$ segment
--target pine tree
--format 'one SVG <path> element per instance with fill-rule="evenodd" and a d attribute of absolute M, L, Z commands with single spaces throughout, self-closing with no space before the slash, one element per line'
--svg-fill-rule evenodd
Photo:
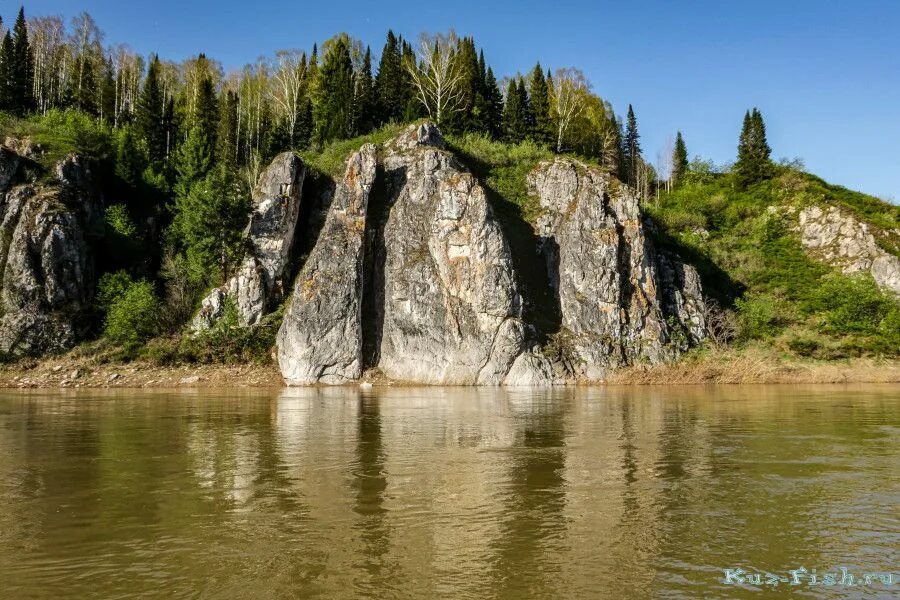
<path fill-rule="evenodd" d="M 688 155 L 685 143 L 681 132 L 679 131 L 676 136 L 672 159 L 672 170 L 671 177 L 673 185 L 677 186 L 681 184 L 688 170 Z"/>
<path fill-rule="evenodd" d="M 510 143 L 519 143 L 527 137 L 529 130 L 527 112 L 527 97 L 524 93 L 524 84 L 520 78 L 509 80 L 506 100 L 503 112 L 503 135 L 505 140 Z"/>
<path fill-rule="evenodd" d="M 638 132 L 636 118 L 631 104 L 628 105 L 627 122 L 623 144 L 623 156 L 626 168 L 626 177 L 629 184 L 634 185 L 637 180 L 638 170 L 642 162 L 641 150 L 639 140 L 640 136 Z"/>
<path fill-rule="evenodd" d="M 159 84 L 159 74 L 160 64 L 157 56 L 153 55 L 143 89 L 136 105 L 135 118 L 136 132 L 146 142 L 149 161 L 153 164 L 161 162 L 166 158 L 169 145 L 167 135 L 167 131 L 163 121 L 164 115 L 164 100 Z"/>
<path fill-rule="evenodd" d="M 352 134 L 353 116 L 353 70 L 348 41 L 346 35 L 342 34 L 335 41 L 324 58 L 322 67 L 318 75 L 317 100 L 314 104 L 317 142 L 322 143 L 332 140 L 347 138 Z"/>
<path fill-rule="evenodd" d="M 533 70 L 529 78 L 530 104 L 533 120 L 533 126 L 531 132 L 532 139 L 539 144 L 550 147 L 554 141 L 554 133 L 551 121 L 549 88 L 540 63 L 538 63 Z"/>
<path fill-rule="evenodd" d="M 24 14 L 24 8 L 20 8 L 13 30 L 11 55 L 7 75 L 10 105 L 12 109 L 19 114 L 33 110 L 34 106 L 33 87 L 33 60 L 29 44 L 26 20 Z"/>
<path fill-rule="evenodd" d="M 184 198 L 189 195 L 193 186 L 210 172 L 213 166 L 213 152 L 208 132 L 196 123 L 190 130 L 187 138 L 178 151 L 175 167 L 177 175 L 175 187 L 175 193 L 177 198 Z"/>
<path fill-rule="evenodd" d="M 405 72 L 402 63 L 402 51 L 400 43 L 392 31 L 388 31 L 385 45 L 382 52 L 377 75 L 375 77 L 374 90 L 377 114 L 376 122 L 380 125 L 387 122 L 400 121 L 403 117 L 406 105 Z"/>
<path fill-rule="evenodd" d="M 372 74 L 370 50 L 367 46 L 361 71 L 356 75 L 354 83 L 354 129 L 356 135 L 365 134 L 373 130 L 375 126 L 375 93 Z"/>

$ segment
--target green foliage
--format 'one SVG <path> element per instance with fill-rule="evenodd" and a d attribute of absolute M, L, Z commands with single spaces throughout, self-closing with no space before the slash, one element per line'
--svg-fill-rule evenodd
<path fill-rule="evenodd" d="M 504 140 L 509 143 L 516 143 L 524 141 L 528 136 L 531 127 L 529 115 L 528 98 L 523 81 L 519 78 L 518 80 L 513 79 L 508 82 L 506 101 L 503 112 L 502 124 Z"/>
<path fill-rule="evenodd" d="M 349 38 L 345 33 L 335 38 L 325 54 L 322 67 L 318 74 L 314 111 L 317 139 L 321 144 L 337 139 L 349 138 L 353 132 L 353 101 L 354 93 L 352 64 Z"/>
<path fill-rule="evenodd" d="M 526 181 L 528 173 L 542 160 L 550 159 L 553 155 L 550 151 L 529 140 L 516 144 L 508 144 L 491 140 L 483 135 L 469 133 L 461 136 L 448 136 L 449 145 L 454 152 L 461 156 L 463 160 L 489 189 L 510 205 L 508 209 L 514 211 L 528 222 L 534 222 L 540 213 L 538 200 L 528 194 Z M 501 213 L 505 209 L 501 206 L 494 206 Z"/>
<path fill-rule="evenodd" d="M 397 136 L 405 126 L 401 124 L 388 124 L 369 134 L 345 140 L 335 140 L 316 151 L 310 151 L 302 152 L 301 155 L 308 166 L 315 170 L 333 177 L 341 176 L 346 166 L 346 160 L 351 153 L 356 151 L 365 144 L 369 143 L 380 145 Z"/>
<path fill-rule="evenodd" d="M 108 229 L 116 235 L 129 240 L 132 240 L 137 237 L 138 231 L 128 212 L 124 204 L 115 204 L 106 208 L 105 213 L 105 222 Z"/>
<path fill-rule="evenodd" d="M 756 107 L 745 114 L 742 130 L 740 136 L 738 150 L 738 159 L 734 166 L 736 184 L 744 188 L 764 180 L 772 175 L 772 164 L 770 158 L 771 150 L 767 142 L 765 126 L 760 112 Z"/>
<path fill-rule="evenodd" d="M 889 223 L 894 208 L 870 198 L 840 189 L 834 190 L 816 178 L 782 167 L 780 176 L 742 188 L 736 184 L 736 174 L 719 174 L 710 168 L 702 179 L 690 171 L 683 185 L 662 196 L 659 203 L 645 207 L 661 226 L 659 242 L 673 247 L 699 266 L 705 291 L 725 306 L 733 305 L 738 315 L 741 341 L 762 340 L 801 355 L 827 359 L 865 355 L 900 355 L 897 300 L 880 291 L 869 276 L 847 277 L 809 256 L 801 245 L 795 230 L 795 213 L 785 208 L 785 204 L 830 203 L 879 215 Z"/>
<path fill-rule="evenodd" d="M 26 118 L 20 118 L 0 113 L 0 135 L 22 139 L 29 138 L 44 151 L 38 159 L 45 167 L 49 168 L 70 153 L 77 153 L 85 157 L 101 161 L 112 160 L 115 154 L 115 147 L 111 128 L 84 113 L 73 110 L 51 110 L 45 115 L 31 115 Z"/>
<path fill-rule="evenodd" d="M 245 245 L 243 230 L 246 225 L 250 209 L 249 191 L 235 173 L 223 166 L 219 166 L 193 185 L 187 195 L 176 197 L 175 215 L 168 233 L 169 243 L 175 248 L 186 254 L 191 262 L 204 270 L 212 282 L 224 282 L 244 253 Z"/>
<path fill-rule="evenodd" d="M 123 296 L 129 288 L 134 282 L 131 276 L 124 270 L 120 270 L 112 273 L 106 273 L 100 278 L 95 299 L 95 306 L 99 311 L 105 315 L 114 302 Z"/>
<path fill-rule="evenodd" d="M 177 181 L 174 190 L 177 198 L 184 199 L 190 194 L 195 184 L 205 178 L 213 168 L 213 149 L 206 129 L 197 124 L 191 128 L 187 140 L 180 146 L 176 162 Z"/>
<path fill-rule="evenodd" d="M 166 157 L 167 137 L 164 119 L 164 99 L 159 80 L 160 63 L 158 58 L 155 54 L 151 59 L 147 75 L 136 107 L 135 125 L 138 133 L 146 144 L 149 160 L 154 163 L 160 162 Z"/>
<path fill-rule="evenodd" d="M 677 134 L 674 147 L 672 161 L 672 169 L 671 178 L 674 185 L 678 185 L 682 183 L 688 171 L 689 166 L 688 161 L 688 154 L 684 140 L 680 131 Z"/>
<path fill-rule="evenodd" d="M 114 343 L 129 348 L 135 347 L 156 335 L 160 329 L 161 304 L 151 283 L 146 281 L 130 281 L 126 283 L 121 275 L 101 280 L 100 296 L 108 299 L 104 330 L 104 337 Z"/>

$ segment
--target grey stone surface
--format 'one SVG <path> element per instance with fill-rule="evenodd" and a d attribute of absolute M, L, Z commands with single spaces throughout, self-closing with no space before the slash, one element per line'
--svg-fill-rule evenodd
<path fill-rule="evenodd" d="M 260 176 L 252 194 L 253 208 L 247 229 L 247 233 L 250 249 L 238 272 L 219 288 L 213 290 L 201 301 L 201 308 L 192 323 L 192 330 L 199 331 L 212 327 L 223 315 L 227 298 L 234 302 L 241 325 L 255 325 L 284 295 L 284 282 L 300 209 L 305 167 L 301 159 L 289 151 L 278 155 Z"/>
<path fill-rule="evenodd" d="M 900 258 L 887 252 L 878 246 L 868 224 L 860 221 L 850 214 L 835 207 L 810 206 L 800 211 L 798 217 L 801 240 L 804 247 L 815 257 L 847 274 L 862 272 L 870 273 L 879 287 L 894 294 L 900 295 Z"/>
<path fill-rule="evenodd" d="M 92 257 L 84 236 L 87 220 L 101 213 L 101 201 L 91 193 L 90 169 L 79 157 L 70 156 L 56 166 L 57 182 L 18 185 L 3 194 L 0 204 L 0 352 L 14 356 L 39 354 L 70 348 L 85 334 L 89 322 L 85 315 L 89 308 L 95 285 Z M 18 165 L 19 159 L 4 151 L 0 161 L 0 172 L 11 172 L 8 181 L 12 182 L 16 171 L 8 161 Z"/>
<path fill-rule="evenodd" d="M 317 242 L 297 278 L 291 302 L 277 337 L 278 362 L 286 382 L 293 385 L 316 384 L 340 384 L 358 379 L 362 373 L 362 310 L 365 230 L 369 202 L 377 171 L 376 146 L 369 144 L 351 156 L 343 178 L 337 182 L 326 220 Z"/>
<path fill-rule="evenodd" d="M 639 361 L 657 363 L 670 357 L 679 349 L 672 343 L 671 316 L 698 340 L 703 337 L 702 313 L 698 310 L 702 297 L 696 272 L 671 257 L 660 258 L 649 239 L 636 193 L 598 169 L 570 159 L 560 158 L 539 165 L 528 177 L 529 191 L 539 198 L 542 212 L 537 228 L 550 279 L 557 294 L 570 361 L 580 380 L 603 380 L 611 369 Z M 661 282 L 660 271 L 666 274 Z"/>

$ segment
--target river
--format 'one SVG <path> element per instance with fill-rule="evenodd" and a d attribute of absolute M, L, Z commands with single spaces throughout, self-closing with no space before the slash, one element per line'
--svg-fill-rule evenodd
<path fill-rule="evenodd" d="M 508 390 L 464 388 L 306 389 L 239 391 L 0 391 L 0 597 L 9 598 L 611 598 L 879 598 L 900 592 L 897 570 L 900 546 L 900 387 L 893 385 L 858 386 L 735 386 L 668 388 L 572 388 L 553 390 Z M 853 589 L 838 582 L 753 584 L 752 573 L 767 573 L 786 580 L 798 568 L 859 576 Z M 894 583 L 860 581 L 863 573 L 891 573 Z"/>

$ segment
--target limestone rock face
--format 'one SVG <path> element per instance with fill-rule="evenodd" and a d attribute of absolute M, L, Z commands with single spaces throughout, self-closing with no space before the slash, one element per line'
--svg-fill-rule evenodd
<path fill-rule="evenodd" d="M 350 157 L 342 180 L 337 182 L 327 216 L 318 241 L 297 277 L 292 300 L 277 337 L 278 359 L 283 376 L 289 384 L 298 385 L 319 383 L 342 384 L 359 378 L 363 369 L 362 346 L 363 341 L 362 320 L 364 245 L 369 200 L 375 181 L 377 165 L 375 145 L 368 144 Z"/>
<path fill-rule="evenodd" d="M 610 369 L 637 361 L 659 362 L 678 350 L 671 342 L 673 325 L 684 328 L 696 341 L 703 338 L 703 318 L 699 308 L 702 297 L 696 272 L 673 257 L 659 255 L 647 236 L 637 197 L 633 191 L 599 170 L 569 159 L 557 159 L 539 165 L 529 176 L 529 191 L 538 197 L 543 213 L 536 226 L 550 281 L 558 298 L 563 330 L 570 346 L 571 361 L 579 379 L 602 380 Z"/>
<path fill-rule="evenodd" d="M 851 215 L 834 206 L 826 208 L 812 206 L 801 210 L 798 216 L 802 244 L 812 255 L 839 269 L 844 273 L 869 272 L 880 287 L 900 296 L 900 258 L 887 252 L 878 246 L 867 224 L 859 221 Z"/>
<path fill-rule="evenodd" d="M 70 348 L 85 334 L 88 321 L 85 316 L 93 296 L 95 283 L 92 258 L 84 232 L 93 225 L 89 219 L 101 214 L 100 198 L 92 195 L 90 168 L 78 157 L 70 156 L 56 166 L 57 182 L 43 184 L 26 184 L 10 187 L 21 159 L 9 150 L 3 150 L 0 164 L 2 200 L 0 204 L 0 352 L 14 356 L 33 355 Z"/>
<path fill-rule="evenodd" d="M 242 325 L 255 325 L 284 294 L 283 285 L 300 209 L 305 167 L 302 161 L 292 153 L 286 152 L 277 156 L 260 176 L 252 195 L 253 207 L 247 231 L 250 250 L 239 271 L 223 286 L 214 290 L 202 301 L 200 310 L 192 323 L 193 330 L 197 331 L 212 327 L 224 314 L 227 299 L 231 298 L 236 307 Z"/>
<path fill-rule="evenodd" d="M 384 164 L 386 216 L 373 249 L 374 344 L 377 350 L 371 361 L 389 378 L 432 384 L 503 384 L 518 356 L 526 350 L 527 328 L 521 317 L 522 299 L 516 286 L 509 246 L 494 218 L 482 187 L 470 173 L 443 149 L 442 137 L 434 125 L 426 124 L 406 131 L 390 145 Z M 536 356 L 532 363 L 520 363 L 514 383 L 527 378 L 541 379 L 541 371 L 534 368 L 542 359 Z M 528 376 L 521 372 L 529 365 Z"/>

